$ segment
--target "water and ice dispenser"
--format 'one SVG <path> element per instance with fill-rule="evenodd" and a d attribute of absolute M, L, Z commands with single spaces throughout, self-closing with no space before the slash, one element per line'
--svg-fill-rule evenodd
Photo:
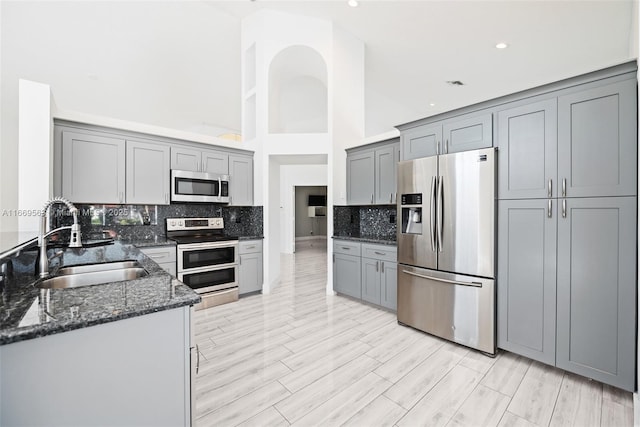
<path fill-rule="evenodd" d="M 422 193 L 415 193 L 413 194 L 401 194 L 402 233 L 407 234 L 422 234 Z"/>

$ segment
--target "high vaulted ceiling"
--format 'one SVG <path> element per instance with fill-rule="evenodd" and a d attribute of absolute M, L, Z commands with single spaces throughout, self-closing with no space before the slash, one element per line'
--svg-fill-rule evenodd
<path fill-rule="evenodd" d="M 350 8 L 345 1 L 123 1 L 2 1 L 2 103 L 4 120 L 17 100 L 17 78 L 25 78 L 50 84 L 59 108 L 143 123 L 216 135 L 241 128 L 240 93 L 240 31 L 241 19 L 263 8 L 329 19 L 365 43 L 365 105 L 367 137 L 390 130 L 395 125 L 501 95 L 627 61 L 637 56 L 637 0 L 576 1 L 385 1 L 361 0 L 359 8 Z M 503 40 L 510 47 L 500 51 L 493 46 Z M 461 80 L 465 86 L 448 86 L 448 80 Z"/>

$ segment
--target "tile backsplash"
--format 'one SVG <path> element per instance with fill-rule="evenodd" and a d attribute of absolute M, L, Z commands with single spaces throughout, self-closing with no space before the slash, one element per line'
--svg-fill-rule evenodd
<path fill-rule="evenodd" d="M 79 220 L 84 237 L 90 239 L 97 239 L 102 238 L 103 233 L 115 234 L 119 239 L 152 239 L 157 236 L 164 237 L 166 232 L 166 218 L 209 217 L 223 217 L 226 234 L 236 236 L 263 236 L 263 206 L 236 207 L 207 204 L 137 205 L 85 205 L 77 204 L 80 213 Z M 52 227 L 72 224 L 72 218 L 65 209 L 53 213 Z M 149 225 L 142 225 L 142 213 L 149 215 Z"/>
<path fill-rule="evenodd" d="M 396 206 L 388 205 L 374 206 L 334 206 L 334 235 L 336 236 L 368 238 L 395 241 L 397 228 L 396 221 Z"/>

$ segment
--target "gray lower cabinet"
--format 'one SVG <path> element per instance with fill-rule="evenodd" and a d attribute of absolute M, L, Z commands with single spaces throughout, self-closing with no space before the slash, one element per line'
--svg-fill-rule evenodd
<path fill-rule="evenodd" d="M 229 155 L 223 152 L 212 150 L 202 150 L 186 147 L 180 147 L 176 146 L 171 148 L 171 168 L 173 169 L 222 174 L 229 174 Z"/>
<path fill-rule="evenodd" d="M 605 85 L 558 97 L 558 179 L 563 182 L 566 189 L 566 197 L 589 197 L 637 195 L 637 80 L 633 79 Z"/>
<path fill-rule="evenodd" d="M 499 147 L 498 164 L 498 195 L 499 199 L 549 198 L 558 196 L 557 165 L 557 98 L 552 98 L 500 111 L 497 115 L 497 143 Z"/>
<path fill-rule="evenodd" d="M 140 251 L 155 262 L 168 273 L 175 277 L 177 276 L 176 253 L 176 246 L 171 245 L 169 246 L 159 246 L 139 248 Z"/>
<path fill-rule="evenodd" d="M 361 298 L 361 258 L 358 256 L 339 254 L 334 254 L 334 290 L 339 293 L 347 295 L 356 298 Z"/>
<path fill-rule="evenodd" d="M 127 140 L 126 145 L 126 204 L 150 204 L 161 205 L 170 203 L 170 148 L 166 145 Z"/>
<path fill-rule="evenodd" d="M 555 365 L 556 351 L 556 248 L 557 224 L 557 200 L 538 200 L 499 200 L 498 205 L 498 284 L 497 288 L 498 326 L 498 347 L 551 365 Z"/>
<path fill-rule="evenodd" d="M 230 205 L 241 206 L 249 206 L 253 205 L 253 158 L 249 156 L 233 155 L 229 155 L 228 163 L 229 167 L 229 183 Z"/>
<path fill-rule="evenodd" d="M 599 198 L 567 199 L 563 214 L 558 219 L 557 349 L 556 363 L 559 367 L 632 392 L 635 387 L 636 347 L 636 264 L 637 258 L 636 197 L 608 197 Z"/>
<path fill-rule="evenodd" d="M 493 145 L 493 129 L 492 114 L 488 112 L 466 114 L 442 121 L 427 124 L 404 130 L 401 135 L 401 160 L 409 160 L 418 158 L 490 147 Z"/>
<path fill-rule="evenodd" d="M 263 257 L 262 240 L 252 240 L 248 241 L 241 241 L 239 244 L 239 275 L 238 279 L 239 285 L 239 294 L 241 295 L 261 291 L 263 283 Z"/>
<path fill-rule="evenodd" d="M 63 131 L 61 139 L 61 184 L 62 196 L 73 202 L 83 202 L 88 203 L 97 202 L 111 204 L 125 203 L 126 149 L 126 140 L 117 138 L 71 131 Z"/>
<path fill-rule="evenodd" d="M 366 258 L 362 258 L 361 263 L 362 274 L 361 275 L 361 296 L 362 300 L 369 302 L 373 304 L 380 305 L 381 298 L 380 297 L 381 281 L 380 266 L 381 262 L 379 260 Z"/>
<path fill-rule="evenodd" d="M 375 182 L 375 159 L 373 149 L 368 151 L 353 153 L 348 153 L 347 158 L 347 203 L 353 205 L 374 204 Z"/>
<path fill-rule="evenodd" d="M 382 261 L 381 283 L 380 290 L 381 294 L 380 305 L 394 311 L 397 311 L 397 262 Z"/>

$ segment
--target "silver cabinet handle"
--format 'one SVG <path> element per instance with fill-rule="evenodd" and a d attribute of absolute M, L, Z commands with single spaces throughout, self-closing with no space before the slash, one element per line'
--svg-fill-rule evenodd
<path fill-rule="evenodd" d="M 563 178 L 562 183 L 562 197 L 566 197 L 566 178 Z"/>
<path fill-rule="evenodd" d="M 371 204 L 373 204 L 374 200 L 374 196 L 372 193 L 371 198 Z"/>
<path fill-rule="evenodd" d="M 448 139 L 446 139 L 445 146 L 445 154 L 449 153 L 449 148 Z"/>
<path fill-rule="evenodd" d="M 374 253 L 378 255 L 385 256 L 386 254 L 387 253 L 377 252 L 379 251 L 374 251 Z"/>
<path fill-rule="evenodd" d="M 566 199 L 563 199 L 562 204 L 562 217 L 565 218 L 566 218 Z"/>
<path fill-rule="evenodd" d="M 548 182 L 548 197 L 551 198 L 552 196 L 552 179 L 549 179 Z"/>
<path fill-rule="evenodd" d="M 406 270 L 403 270 L 403 274 L 404 273 L 421 278 L 432 280 L 445 283 L 459 285 L 475 287 L 482 287 L 482 282 L 474 282 L 456 281 L 427 276 L 426 276 Z"/>
<path fill-rule="evenodd" d="M 349 250 L 352 248 L 346 247 L 340 247 L 345 250 Z"/>
<path fill-rule="evenodd" d="M 548 213 L 548 218 L 551 218 L 552 216 L 552 201 L 550 198 L 548 201 L 548 210 L 547 215 Z"/>
<path fill-rule="evenodd" d="M 246 249 L 252 249 L 256 247 L 255 245 L 250 245 L 252 246 L 247 246 Z"/>
<path fill-rule="evenodd" d="M 440 153 L 440 141 L 437 141 L 436 146 L 436 154 L 439 155 Z"/>
<path fill-rule="evenodd" d="M 381 272 L 384 273 L 384 262 L 381 262 Z"/>
<path fill-rule="evenodd" d="M 391 192 L 390 195 L 390 203 L 389 201 L 390 205 L 393 201 L 393 192 Z"/>
<path fill-rule="evenodd" d="M 436 251 L 435 245 L 436 245 L 435 241 L 436 237 L 435 222 L 435 211 L 436 207 L 435 203 L 436 197 L 436 185 L 437 177 L 433 176 L 431 186 L 431 196 L 430 200 L 431 204 L 430 209 L 430 226 L 431 248 L 432 252 Z"/>
<path fill-rule="evenodd" d="M 168 256 L 164 254 L 162 255 L 148 255 L 149 258 L 156 259 L 165 257 Z"/>
<path fill-rule="evenodd" d="M 200 359 L 199 348 L 197 344 L 196 345 L 197 360 L 196 365 L 196 374 L 200 373 L 199 372 L 199 367 Z"/>
<path fill-rule="evenodd" d="M 379 261 L 376 261 L 376 272 L 380 271 L 379 270 Z"/>
<path fill-rule="evenodd" d="M 437 228 L 438 248 L 439 252 L 443 251 L 443 198 L 443 176 L 439 176 L 438 189 L 436 224 Z"/>

